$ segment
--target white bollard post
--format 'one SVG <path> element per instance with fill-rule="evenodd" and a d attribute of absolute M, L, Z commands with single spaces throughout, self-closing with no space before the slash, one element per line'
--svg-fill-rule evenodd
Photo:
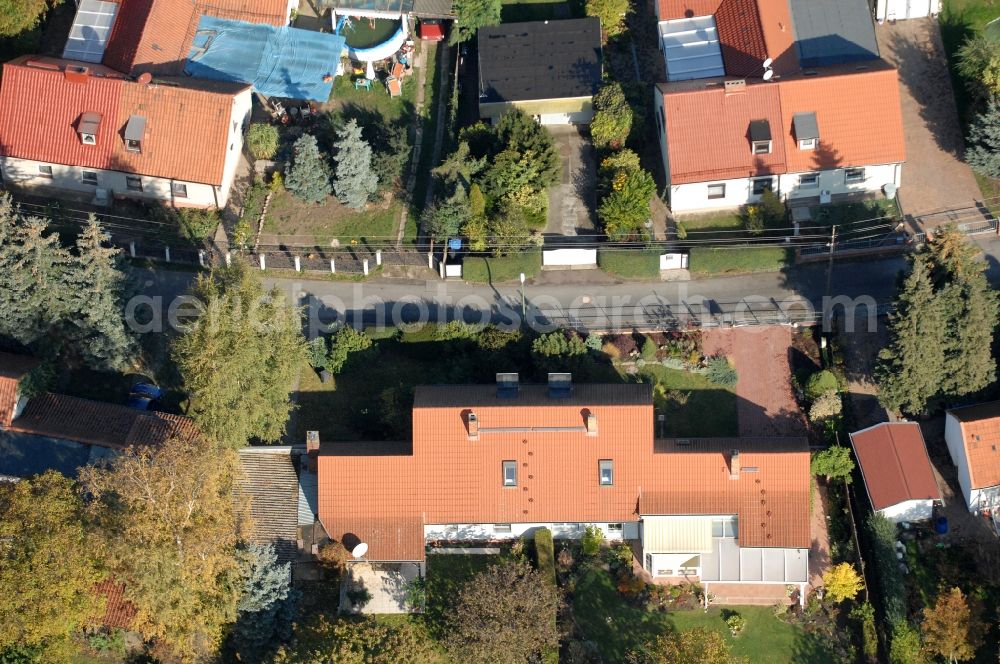
<path fill-rule="evenodd" d="M 369 276 L 369 263 L 368 259 L 364 259 L 363 262 L 363 272 L 365 276 Z"/>
<path fill-rule="evenodd" d="M 265 254 L 261 253 L 259 256 L 261 270 L 265 270 L 266 268 Z"/>
<path fill-rule="evenodd" d="M 130 240 L 129 244 L 130 254 L 132 258 L 136 258 L 136 251 L 135 242 Z"/>
<path fill-rule="evenodd" d="M 430 251 L 427 255 L 428 259 L 428 267 L 429 269 L 433 269 L 433 255 Z"/>
<path fill-rule="evenodd" d="M 167 246 L 163 249 L 165 249 L 165 261 L 169 263 L 171 260 L 170 254 L 170 250 L 169 246 Z"/>
<path fill-rule="evenodd" d="M 336 274 L 335 263 L 335 259 L 330 258 L 330 269 L 332 274 Z"/>
<path fill-rule="evenodd" d="M 446 274 L 445 276 L 446 267 L 444 262 L 442 261 L 439 265 L 439 272 L 441 280 L 445 279 Z"/>
<path fill-rule="evenodd" d="M 227 266 L 231 266 L 231 252 L 227 252 L 225 256 L 225 261 Z"/>
<path fill-rule="evenodd" d="M 381 266 L 382 264 L 382 254 L 381 250 L 377 250 L 376 253 L 376 265 Z"/>
<path fill-rule="evenodd" d="M 205 264 L 205 254 L 204 250 L 199 250 L 198 254 L 200 267 L 201 266 L 203 269 L 206 265 Z"/>
<path fill-rule="evenodd" d="M 299 255 L 294 257 L 294 263 L 296 273 L 301 271 L 301 264 Z"/>

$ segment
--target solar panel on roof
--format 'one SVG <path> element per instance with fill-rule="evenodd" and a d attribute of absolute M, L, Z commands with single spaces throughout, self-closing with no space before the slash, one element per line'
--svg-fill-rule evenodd
<path fill-rule="evenodd" d="M 81 0 L 63 52 L 62 58 L 95 63 L 101 62 L 114 21 L 118 7 L 118 3 L 99 0 Z"/>

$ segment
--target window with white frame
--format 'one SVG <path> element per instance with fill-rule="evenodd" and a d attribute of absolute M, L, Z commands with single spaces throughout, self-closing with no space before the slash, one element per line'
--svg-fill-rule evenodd
<path fill-rule="evenodd" d="M 53 173 L 51 165 L 38 165 L 38 176 L 42 178 L 49 179 L 53 179 Z"/>
<path fill-rule="evenodd" d="M 815 188 L 819 186 L 819 173 L 810 173 L 808 174 L 799 175 L 798 185 L 800 189 Z"/>
<path fill-rule="evenodd" d="M 798 141 L 798 146 L 800 150 L 815 150 L 817 143 L 817 138 L 805 138 Z"/>
<path fill-rule="evenodd" d="M 737 516 L 728 516 L 726 517 L 717 517 L 712 520 L 712 537 L 721 537 L 734 538 L 738 536 Z"/>
<path fill-rule="evenodd" d="M 709 184 L 707 190 L 707 199 L 720 199 L 725 198 L 725 191 L 726 187 L 725 183 L 716 183 L 712 184 Z"/>
<path fill-rule="evenodd" d="M 517 487 L 517 466 L 516 461 L 507 460 L 502 462 L 502 478 L 504 487 Z"/>
<path fill-rule="evenodd" d="M 769 140 L 763 141 L 753 141 L 753 154 L 758 155 L 764 154 L 768 154 L 771 152 L 771 148 L 772 142 Z"/>
<path fill-rule="evenodd" d="M 96 171 L 88 170 L 83 170 L 81 173 L 81 179 L 84 184 L 97 186 L 98 182 L 98 174 Z"/>
<path fill-rule="evenodd" d="M 623 523 L 608 523 L 608 533 L 621 533 L 623 529 Z"/>
<path fill-rule="evenodd" d="M 845 183 L 850 184 L 859 183 L 865 180 L 865 168 L 849 168 L 845 170 Z"/>
<path fill-rule="evenodd" d="M 756 196 L 763 195 L 765 191 L 773 191 L 773 178 L 768 177 L 766 178 L 756 178 L 752 180 L 752 194 Z"/>
<path fill-rule="evenodd" d="M 175 182 L 171 182 L 171 189 L 172 193 L 175 198 L 186 198 L 188 194 L 186 184 Z"/>
<path fill-rule="evenodd" d="M 498 534 L 511 533 L 512 529 L 511 524 L 508 523 L 504 524 L 493 524 L 493 532 Z"/>
<path fill-rule="evenodd" d="M 613 466 L 613 460 L 599 460 L 599 484 L 602 486 L 609 486 L 613 485 L 613 477 L 614 473 Z"/>
<path fill-rule="evenodd" d="M 139 192 L 143 191 L 142 181 L 140 177 L 136 176 L 126 176 L 126 186 L 129 191 L 135 191 Z"/>

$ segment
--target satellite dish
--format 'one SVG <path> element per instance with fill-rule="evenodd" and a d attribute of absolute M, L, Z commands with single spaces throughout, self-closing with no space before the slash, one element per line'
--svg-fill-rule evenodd
<path fill-rule="evenodd" d="M 766 81 L 770 81 L 773 76 L 773 70 L 769 69 L 763 73 L 763 80 Z"/>
<path fill-rule="evenodd" d="M 361 542 L 352 549 L 352 555 L 355 559 L 359 559 L 363 557 L 367 552 L 369 547 L 367 543 Z"/>
<path fill-rule="evenodd" d="M 769 69 L 773 63 L 773 59 L 769 57 L 763 61 L 763 68 L 765 69 Z"/>

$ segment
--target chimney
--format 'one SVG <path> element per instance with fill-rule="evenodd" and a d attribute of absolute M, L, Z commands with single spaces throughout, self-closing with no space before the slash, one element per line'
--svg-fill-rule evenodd
<path fill-rule="evenodd" d="M 724 89 L 726 94 L 744 93 L 746 89 L 746 79 L 737 79 L 735 80 L 728 80 L 724 81 Z"/>
<path fill-rule="evenodd" d="M 585 419 L 586 435 L 589 437 L 596 437 L 598 434 L 598 423 L 597 416 L 593 412 L 587 411 L 585 414 Z"/>
<path fill-rule="evenodd" d="M 739 451 L 734 449 L 730 453 L 729 462 L 730 480 L 738 480 L 740 477 L 741 464 L 739 455 Z"/>
<path fill-rule="evenodd" d="M 467 423 L 468 439 L 474 441 L 479 440 L 479 428 L 478 419 L 475 413 L 470 410 L 467 415 Z"/>
<path fill-rule="evenodd" d="M 75 83 L 80 83 L 87 84 L 89 77 L 89 68 L 84 66 L 76 65 L 67 65 L 64 70 L 64 76 L 66 80 Z"/>
<path fill-rule="evenodd" d="M 496 373 L 497 398 L 517 398 L 519 391 L 519 374 L 515 372 L 510 373 Z"/>
<path fill-rule="evenodd" d="M 308 470 L 313 473 L 317 472 L 318 463 L 317 459 L 320 447 L 319 431 L 307 431 L 306 436 L 306 450 L 308 461 Z"/>
<path fill-rule="evenodd" d="M 571 397 L 572 392 L 572 373 L 548 373 L 548 396 L 554 399 Z"/>

